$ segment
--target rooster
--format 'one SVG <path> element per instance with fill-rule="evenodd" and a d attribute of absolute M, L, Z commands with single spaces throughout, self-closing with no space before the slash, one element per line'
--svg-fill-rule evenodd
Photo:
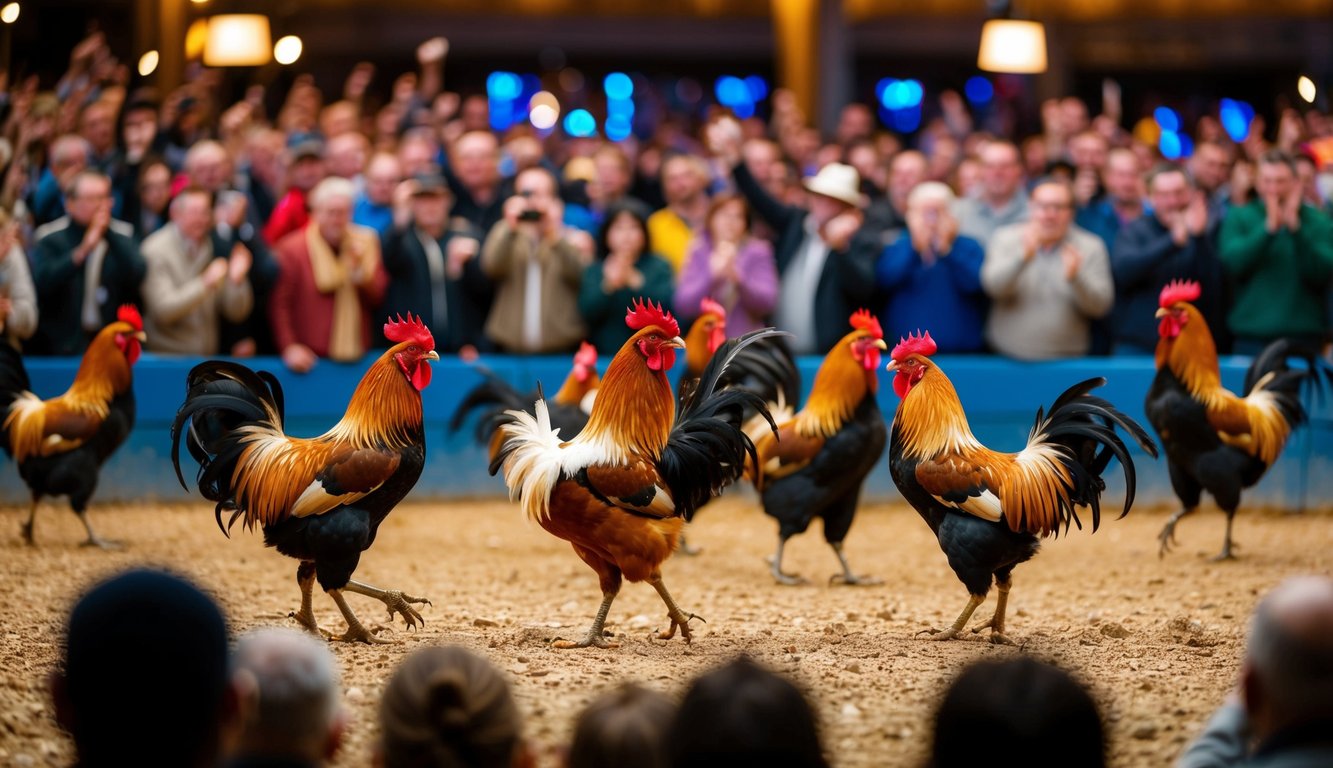
<path fill-rule="evenodd" d="M 502 444 L 501 426 L 509 421 L 507 410 L 525 410 L 536 400 L 542 397 L 540 391 L 526 395 L 520 393 L 507 382 L 490 372 L 482 370 L 485 380 L 472 389 L 463 399 L 454 412 L 449 425 L 450 433 L 456 432 L 471 412 L 478 409 L 484 409 L 476 427 L 476 439 L 480 443 L 489 445 L 488 458 L 494 460 Z M 585 340 L 575 355 L 573 367 L 560 388 L 548 404 L 552 426 L 568 436 L 576 435 L 587 422 L 601 380 L 596 367 L 598 358 L 596 348 Z"/>
<path fill-rule="evenodd" d="M 1130 510 L 1135 492 L 1135 469 L 1127 448 L 1113 427 L 1120 426 L 1147 452 L 1156 457 L 1156 448 L 1143 428 L 1090 391 L 1106 383 L 1104 378 L 1094 378 L 1071 387 L 1058 397 L 1045 415 L 1039 408 L 1026 445 L 1020 453 L 1001 453 L 986 448 L 973 435 L 955 389 L 942 370 L 930 359 L 937 347 L 929 334 L 909 336 L 893 348 L 888 370 L 896 373 L 893 386 L 901 401 L 894 419 L 890 441 L 890 467 L 893 480 L 903 495 L 931 527 L 951 567 L 970 594 L 966 607 L 947 630 L 928 630 L 938 641 L 956 638 L 995 582 L 999 594 L 993 617 L 973 632 L 990 627 L 992 643 L 1011 643 L 1005 633 L 1006 606 L 1015 566 L 1032 558 L 1039 549 L 1039 537 L 1057 536 L 1072 523 L 1082 529 L 1077 508 L 1090 507 L 1092 531 L 1100 525 L 1100 496 L 1105 487 L 1101 475 L 1112 457 L 1121 462 L 1127 486 L 1122 518 Z"/>
<path fill-rule="evenodd" d="M 143 321 L 137 308 L 126 304 L 118 310 L 117 319 L 101 330 L 87 348 L 68 392 L 44 402 L 29 390 L 30 383 L 19 352 L 0 339 L 0 414 L 4 414 L 0 438 L 6 452 L 13 458 L 33 497 L 29 516 L 21 531 L 26 544 L 34 545 L 34 520 L 41 497 L 67 495 L 72 509 L 86 528 L 87 538 L 83 545 L 111 549 L 117 543 L 98 538 L 87 518 L 87 507 L 98 482 L 101 466 L 125 440 L 133 426 L 136 412 L 131 369 L 140 356 L 144 340 Z"/>
<path fill-rule="evenodd" d="M 676 320 L 659 306 L 636 301 L 625 320 L 634 333 L 610 361 L 587 425 L 578 435 L 565 442 L 551 425 L 547 402 L 538 399 L 533 413 L 511 410 L 512 422 L 502 427 L 506 440 L 490 471 L 503 470 L 505 482 L 528 516 L 553 535 L 570 542 L 578 556 L 597 573 L 604 600 L 586 636 L 580 641 L 557 640 L 556 648 L 615 647 L 603 635 L 603 625 L 623 580 L 650 582 L 665 604 L 670 625 L 658 638 L 671 639 L 678 629 L 687 644 L 692 638 L 689 621 L 698 617 L 679 608 L 663 583 L 661 564 L 676 550 L 683 525 L 697 507 L 738 478 L 747 458 L 753 455 L 754 446 L 740 428 L 744 408 L 762 408 L 762 398 L 741 390 L 718 390 L 717 382 L 732 357 L 749 344 L 778 332 L 766 329 L 726 343 L 709 363 L 693 396 L 678 408 L 666 375 L 683 345 Z"/>
<path fill-rule="evenodd" d="M 1202 295 L 1197 282 L 1175 281 L 1166 285 L 1159 295 L 1159 340 L 1155 355 L 1157 373 L 1147 395 L 1145 411 L 1165 450 L 1172 486 L 1183 507 L 1167 521 L 1159 536 L 1159 555 L 1164 555 L 1174 542 L 1174 529 L 1179 520 L 1197 510 L 1203 489 L 1208 491 L 1226 514 L 1226 532 L 1219 560 L 1233 557 L 1232 524 L 1243 489 L 1255 485 L 1280 454 L 1293 428 L 1306 422 L 1307 416 L 1298 396 L 1301 385 L 1319 367 L 1315 355 L 1280 340 L 1268 346 L 1250 365 L 1244 380 L 1244 396 L 1238 397 L 1221 386 L 1216 348 L 1206 321 L 1193 303 Z M 1303 357 L 1309 370 L 1290 369 L 1286 363 L 1289 356 Z"/>
<path fill-rule="evenodd" d="M 187 397 L 172 426 L 172 459 L 183 487 L 179 453 L 181 437 L 200 466 L 196 482 L 202 496 L 216 503 L 215 518 L 225 535 L 240 516 L 246 528 L 262 527 L 266 544 L 300 561 L 296 578 L 302 593 L 301 609 L 292 616 L 311 633 L 322 634 L 312 611 L 312 591 L 316 580 L 339 608 L 347 624 L 346 633 L 334 640 L 388 643 L 364 627 L 346 603 L 343 591 L 370 596 L 385 603 L 391 617 L 400 613 L 409 629 L 425 622 L 413 605 L 430 601 L 351 580 L 362 552 L 372 546 L 380 523 L 415 485 L 425 462 L 421 392 L 431 380 L 429 361 L 439 360 L 431 333 L 416 317 L 387 322 L 384 335 L 395 344 L 372 364 L 356 388 L 342 420 L 322 436 L 309 439 L 289 437 L 284 431 L 284 396 L 274 375 L 229 362 L 209 361 L 196 366 L 187 377 Z M 225 528 L 220 515 L 232 512 Z"/>
<path fill-rule="evenodd" d="M 772 575 L 779 584 L 796 585 L 806 580 L 782 571 L 783 550 L 789 537 L 804 532 L 815 517 L 823 518 L 823 535 L 837 557 L 843 571 L 830 579 L 848 584 L 874 584 L 878 581 L 853 574 L 842 547 L 853 521 L 864 481 L 884 450 L 887 432 L 876 398 L 881 352 L 887 349 L 878 320 L 863 308 L 849 318 L 853 330 L 829 351 L 816 374 L 810 395 L 803 409 L 778 423 L 777 431 L 756 438 L 757 460 L 748 472 L 761 497 L 765 512 L 779 521 L 778 549 L 770 562 Z"/>

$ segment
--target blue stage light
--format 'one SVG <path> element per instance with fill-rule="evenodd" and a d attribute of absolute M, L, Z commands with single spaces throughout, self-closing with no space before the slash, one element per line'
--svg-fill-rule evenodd
<path fill-rule="evenodd" d="M 596 122 L 593 116 L 585 109 L 576 109 L 567 114 L 563 123 L 564 130 L 570 137 L 589 137 L 594 135 L 596 131 Z"/>
<path fill-rule="evenodd" d="M 629 100 L 633 94 L 634 86 L 631 78 L 624 73 L 614 72 L 607 75 L 604 80 L 604 90 L 609 100 Z"/>
<path fill-rule="evenodd" d="M 1181 123 L 1179 116 L 1175 111 L 1168 107 L 1164 106 L 1160 106 L 1155 109 L 1153 113 L 1155 120 L 1163 132 L 1179 132 Z"/>
<path fill-rule="evenodd" d="M 971 102 L 978 105 L 987 104 L 992 101 L 994 94 L 994 87 L 988 78 L 980 76 L 974 76 L 967 81 L 964 89 L 966 98 Z"/>
<path fill-rule="evenodd" d="M 516 99 L 520 96 L 522 89 L 522 81 L 517 75 L 511 72 L 498 71 L 490 73 L 487 78 L 487 92 L 490 99 L 500 101 L 511 101 Z"/>

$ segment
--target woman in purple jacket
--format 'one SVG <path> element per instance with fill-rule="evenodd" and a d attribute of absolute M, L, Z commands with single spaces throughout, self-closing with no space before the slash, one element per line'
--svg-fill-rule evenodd
<path fill-rule="evenodd" d="M 727 336 L 734 337 L 764 327 L 778 296 L 779 284 L 772 248 L 769 242 L 753 237 L 750 232 L 749 211 L 743 197 L 722 194 L 713 201 L 705 218 L 704 232 L 691 244 L 678 281 L 674 304 L 679 314 L 690 320 L 697 315 L 702 299 L 709 296 L 727 310 Z"/>

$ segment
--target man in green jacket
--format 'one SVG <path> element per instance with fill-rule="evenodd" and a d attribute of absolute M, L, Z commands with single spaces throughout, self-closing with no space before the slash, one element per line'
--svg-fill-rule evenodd
<path fill-rule="evenodd" d="M 1294 162 L 1289 154 L 1273 149 L 1259 159 L 1256 186 L 1259 199 L 1228 211 L 1219 236 L 1220 257 L 1234 292 L 1228 322 L 1235 336 L 1235 352 L 1254 354 L 1270 341 L 1284 337 L 1318 343 L 1325 342 L 1329 326 L 1327 300 L 1333 273 L 1333 221 L 1316 209 L 1302 202 Z"/>

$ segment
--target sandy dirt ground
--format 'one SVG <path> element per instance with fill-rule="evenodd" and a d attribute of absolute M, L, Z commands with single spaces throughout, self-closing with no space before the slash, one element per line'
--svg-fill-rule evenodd
<path fill-rule="evenodd" d="M 1167 765 L 1234 683 L 1248 613 L 1261 593 L 1289 574 L 1330 571 L 1333 514 L 1244 511 L 1237 523 L 1240 560 L 1216 565 L 1207 559 L 1220 548 L 1224 518 L 1210 511 L 1180 524 L 1181 549 L 1159 561 L 1154 538 L 1168 510 L 1137 508 L 1128 518 L 1048 543 L 1035 560 L 1016 570 L 1008 631 L 1021 647 L 993 647 L 980 635 L 944 644 L 917 637 L 918 630 L 950 624 L 967 598 L 923 522 L 906 506 L 885 505 L 863 508 L 846 546 L 855 569 L 885 579 L 880 587 L 827 586 L 836 563 L 816 527 L 787 546 L 787 569 L 812 577 L 808 587 L 780 587 L 771 582 L 763 559 L 774 546 L 777 526 L 741 494 L 704 509 L 689 535 L 705 551 L 697 557 L 676 556 L 665 566 L 666 582 L 683 608 L 705 617 L 692 644 L 648 638 L 665 620 L 662 605 L 649 585 L 626 585 L 609 618 L 621 647 L 611 650 L 555 651 L 551 639 L 581 637 L 600 600 L 594 576 L 565 545 L 528 522 L 507 502 L 404 504 L 389 518 L 357 572 L 358 579 L 432 598 L 423 632 L 391 631 L 401 644 L 378 647 L 335 645 L 353 725 L 339 765 L 365 765 L 376 735 L 375 706 L 385 680 L 402 655 L 427 643 L 459 643 L 484 653 L 510 675 L 543 764 L 553 766 L 580 707 L 616 682 L 628 678 L 679 696 L 692 676 L 743 652 L 796 679 L 815 698 L 828 750 L 836 766 L 918 766 L 928 743 L 930 714 L 947 680 L 969 661 L 1026 653 L 1069 667 L 1091 686 L 1108 720 L 1115 766 Z M 92 512 L 101 535 L 129 543 L 122 552 L 81 549 L 82 528 L 66 509 L 47 505 L 38 515 L 36 549 L 21 545 L 17 530 L 25 510 L 0 507 L 0 765 L 69 764 L 72 747 L 54 721 L 44 681 L 58 658 L 62 620 L 73 600 L 96 579 L 129 565 L 158 564 L 185 573 L 220 599 L 236 632 L 267 625 L 296 626 L 287 616 L 299 603 L 294 562 L 264 548 L 258 535 L 240 531 L 229 542 L 217 530 L 210 507 L 199 505 L 98 506 Z M 330 599 L 317 593 L 314 610 L 321 625 L 340 632 L 340 617 Z M 351 606 L 370 624 L 384 620 L 379 603 L 350 595 Z M 992 599 L 976 615 L 989 616 Z"/>

